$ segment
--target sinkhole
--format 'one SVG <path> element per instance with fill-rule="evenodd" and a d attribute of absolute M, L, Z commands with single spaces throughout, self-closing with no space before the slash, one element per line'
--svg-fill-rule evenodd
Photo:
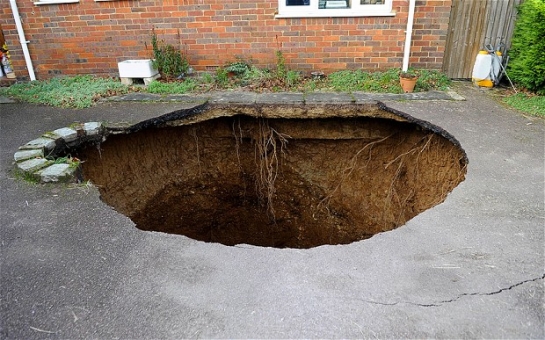
<path fill-rule="evenodd" d="M 178 234 L 202 241 L 220 243 L 226 245 L 249 244 L 268 247 L 309 248 L 327 244 L 347 244 L 399 227 L 421 212 L 440 203 L 464 179 L 467 161 L 465 153 L 453 136 L 440 128 L 382 106 L 335 105 L 294 107 L 288 105 L 266 106 L 215 107 L 206 105 L 193 113 L 160 120 L 110 134 L 101 144 L 83 149 L 79 157 L 83 159 L 83 176 L 96 184 L 100 191 L 102 200 L 130 218 L 140 230 Z"/>

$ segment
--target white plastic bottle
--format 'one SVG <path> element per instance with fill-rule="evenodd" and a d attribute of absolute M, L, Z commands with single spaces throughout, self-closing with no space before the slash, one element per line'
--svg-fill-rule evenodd
<path fill-rule="evenodd" d="M 487 52 L 489 51 L 481 50 L 477 55 L 472 74 L 472 79 L 473 83 L 479 86 L 486 87 L 493 87 L 493 82 L 491 79 L 491 74 L 493 67 L 492 65 L 493 61 L 492 55 Z"/>

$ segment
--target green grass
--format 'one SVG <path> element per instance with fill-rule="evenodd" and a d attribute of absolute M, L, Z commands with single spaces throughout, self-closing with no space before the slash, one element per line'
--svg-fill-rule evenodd
<path fill-rule="evenodd" d="M 126 93 L 130 90 L 126 85 L 121 84 L 118 80 L 94 77 L 87 75 L 80 75 L 82 76 L 55 78 L 44 81 L 35 81 L 24 83 L 18 83 L 6 88 L 0 88 L 0 94 L 10 96 L 26 102 L 42 104 L 59 107 L 82 108 L 91 107 L 99 98 Z"/>
<path fill-rule="evenodd" d="M 392 69 L 384 72 L 344 71 L 335 72 L 322 79 L 306 77 L 299 72 L 287 69 L 284 64 L 283 56 L 279 53 L 277 69 L 273 71 L 264 69 L 260 69 L 244 63 L 244 71 L 240 70 L 233 78 L 229 76 L 226 68 L 219 67 L 214 74 L 205 73 L 199 77 L 192 77 L 177 81 L 153 81 L 146 87 L 127 86 L 120 83 L 118 79 L 94 77 L 89 75 L 59 78 L 54 78 L 49 80 L 15 84 L 7 88 L 0 88 L 0 95 L 7 95 L 23 101 L 59 107 L 78 108 L 85 108 L 94 105 L 100 98 L 124 94 L 130 92 L 141 91 L 157 94 L 181 94 L 208 91 L 214 89 L 234 89 L 243 87 L 248 90 L 260 92 L 267 91 L 286 91 L 309 92 L 320 90 L 352 93 L 357 92 L 402 93 L 399 80 L 400 69 Z M 450 80 L 443 74 L 437 71 L 413 70 L 420 76 L 414 91 L 444 90 L 449 86 Z"/>
<path fill-rule="evenodd" d="M 341 71 L 330 74 L 322 83 L 321 87 L 328 88 L 340 92 L 354 92 L 359 91 L 363 92 L 386 93 L 403 93 L 402 89 L 399 83 L 399 79 L 400 69 L 391 69 L 384 72 L 365 72 L 360 70 L 354 71 Z M 415 88 L 415 92 L 427 91 L 436 89 L 440 90 L 444 90 L 448 88 L 450 81 L 445 75 L 437 71 L 417 70 L 415 72 L 419 77 Z"/>
<path fill-rule="evenodd" d="M 518 93 L 505 97 L 502 101 L 511 107 L 530 115 L 537 116 L 545 118 L 545 96 L 531 95 L 523 93 Z"/>
<path fill-rule="evenodd" d="M 147 92 L 157 94 L 184 94 L 193 91 L 197 85 L 193 79 L 188 79 L 178 82 L 172 82 L 166 83 L 158 81 L 152 81 L 147 88 Z"/>

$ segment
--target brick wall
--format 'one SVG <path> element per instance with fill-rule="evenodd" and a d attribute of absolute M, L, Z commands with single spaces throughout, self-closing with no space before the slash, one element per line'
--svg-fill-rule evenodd
<path fill-rule="evenodd" d="M 277 19 L 273 18 L 278 7 L 275 0 L 154 0 L 98 2 L 91 0 L 82 0 L 78 3 L 70 4 L 36 6 L 29 0 L 17 0 L 35 70 L 38 80 L 58 75 L 88 74 L 117 75 L 117 61 L 151 57 L 150 37 L 153 28 L 161 40 L 181 47 L 187 52 L 191 65 L 197 70 L 209 70 L 241 57 L 260 67 L 272 67 L 275 63 L 275 50 L 282 49 L 289 69 L 305 71 L 318 70 L 328 72 L 344 69 L 358 69 L 371 70 L 401 67 L 409 0 L 394 0 L 393 9 L 398 13 L 393 17 Z M 440 69 L 444 55 L 451 0 L 418 0 L 415 16 L 411 66 L 419 68 Z M 0 22 L 11 51 L 12 63 L 19 77 L 28 75 L 8 0 L 1 3 Z"/>

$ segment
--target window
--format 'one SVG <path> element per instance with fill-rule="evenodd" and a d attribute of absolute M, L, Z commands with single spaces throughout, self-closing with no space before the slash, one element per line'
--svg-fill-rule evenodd
<path fill-rule="evenodd" d="M 33 3 L 36 5 L 41 5 L 56 4 L 73 3 L 77 3 L 80 1 L 78 0 L 39 0 Z"/>
<path fill-rule="evenodd" d="M 396 14 L 392 12 L 392 0 L 279 0 L 279 12 L 277 17 L 281 18 L 300 17 L 347 17 L 370 16 L 393 16 Z"/>

